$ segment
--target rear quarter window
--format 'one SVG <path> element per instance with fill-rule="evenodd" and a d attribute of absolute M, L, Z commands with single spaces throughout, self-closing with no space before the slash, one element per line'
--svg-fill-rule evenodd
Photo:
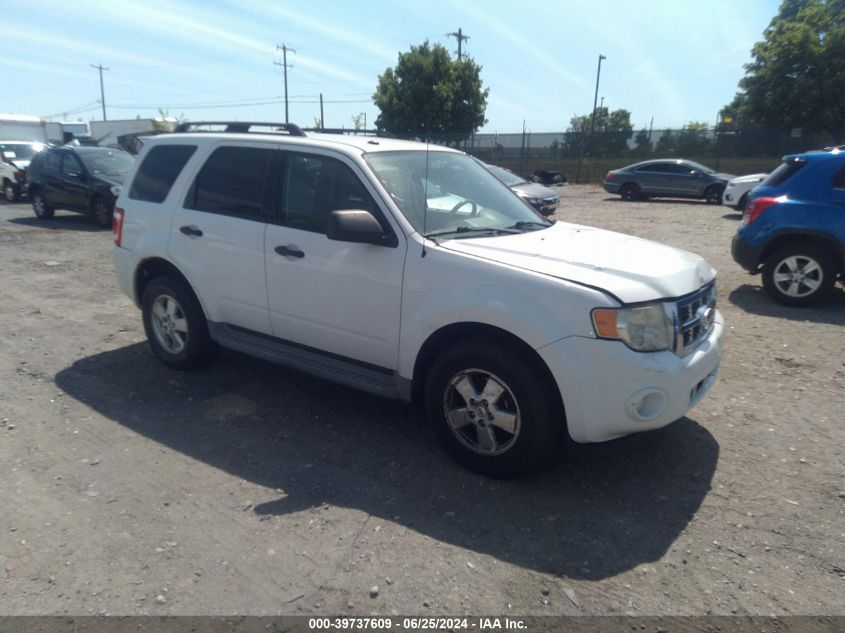
<path fill-rule="evenodd" d="M 763 186 L 776 186 L 784 183 L 792 177 L 806 165 L 806 161 L 799 159 L 794 159 L 784 162 L 775 169 L 762 183 Z"/>
<path fill-rule="evenodd" d="M 179 145 L 159 145 L 151 149 L 145 157 L 134 178 L 129 193 L 129 198 L 137 200 L 156 203 L 164 202 L 174 182 L 196 149 L 196 145 Z"/>

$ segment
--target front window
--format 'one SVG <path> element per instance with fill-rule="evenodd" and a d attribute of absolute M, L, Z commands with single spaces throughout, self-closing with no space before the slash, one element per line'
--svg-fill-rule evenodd
<path fill-rule="evenodd" d="M 77 153 L 88 171 L 95 176 L 125 176 L 132 166 L 134 161 L 133 157 L 127 153 L 119 150 L 97 150 L 93 151 L 82 151 Z"/>
<path fill-rule="evenodd" d="M 545 228 L 552 224 L 540 216 L 474 159 L 464 154 L 448 152 L 416 151 L 383 152 L 368 154 L 366 160 L 403 214 L 416 230 L 430 237 L 456 238 L 475 237 L 512 233 Z"/>
<path fill-rule="evenodd" d="M 715 170 L 698 163 L 690 161 L 688 161 L 683 164 L 687 166 L 691 169 L 707 174 L 711 174 L 716 173 Z"/>

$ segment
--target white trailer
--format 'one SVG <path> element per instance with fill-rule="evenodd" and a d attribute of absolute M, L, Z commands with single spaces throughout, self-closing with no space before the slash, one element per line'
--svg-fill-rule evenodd
<path fill-rule="evenodd" d="M 47 143 L 48 140 L 45 124 L 39 117 L 24 115 L 0 115 L 0 142 L 7 141 L 21 141 Z"/>

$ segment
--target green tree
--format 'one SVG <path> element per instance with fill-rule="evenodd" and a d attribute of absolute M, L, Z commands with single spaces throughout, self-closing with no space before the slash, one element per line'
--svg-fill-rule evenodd
<path fill-rule="evenodd" d="M 810 133 L 822 132 L 840 139 L 845 133 L 845 101 L 841 97 L 845 92 L 845 0 L 784 0 L 779 11 L 764 32 L 764 39 L 752 47 L 753 61 L 746 65 L 746 76 L 740 80 L 739 91 L 733 101 L 721 110 L 722 117 L 731 116 L 741 125 L 750 124 L 775 128 L 801 128 Z"/>
<path fill-rule="evenodd" d="M 619 156 L 627 151 L 627 143 L 633 132 L 633 126 L 630 120 L 630 112 L 625 109 L 620 109 L 610 112 L 608 108 L 602 107 L 596 109 L 594 125 L 589 114 L 571 117 L 567 138 L 570 144 L 577 146 L 581 141 L 580 133 L 585 133 L 585 153 L 595 157 Z M 590 138 L 590 131 L 592 125 L 593 131 L 592 138 Z"/>
<path fill-rule="evenodd" d="M 641 129 L 636 135 L 634 140 L 635 144 L 632 154 L 639 157 L 648 157 L 652 152 L 653 146 L 649 132 L 645 129 Z"/>
<path fill-rule="evenodd" d="M 427 42 L 419 46 L 412 46 L 409 52 L 399 54 L 398 62 L 395 68 L 387 68 L 379 78 L 373 101 L 380 111 L 375 123 L 377 128 L 402 136 L 430 137 L 436 140 L 458 142 L 464 140 L 486 123 L 485 112 L 489 89 L 483 88 L 480 73 L 481 67 L 469 57 L 461 61 L 453 60 L 444 46 Z"/>
<path fill-rule="evenodd" d="M 675 150 L 678 155 L 684 157 L 699 157 L 711 154 L 714 148 L 713 141 L 709 134 L 709 124 L 702 122 L 696 122 L 692 121 L 684 125 L 675 138 Z"/>

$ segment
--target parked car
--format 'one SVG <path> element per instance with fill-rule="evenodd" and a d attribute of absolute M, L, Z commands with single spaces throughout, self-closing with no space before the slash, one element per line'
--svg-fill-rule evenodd
<path fill-rule="evenodd" d="M 608 172 L 603 183 L 604 189 L 612 194 L 618 194 L 625 200 L 636 200 L 646 197 L 671 197 L 702 198 L 709 204 L 721 204 L 723 191 L 733 175 L 718 172 L 698 163 L 682 159 L 659 159 L 640 162 L 626 167 Z"/>
<path fill-rule="evenodd" d="M 566 185 L 568 182 L 566 175 L 561 172 L 545 170 L 535 170 L 532 176 L 532 181 L 545 185 Z"/>
<path fill-rule="evenodd" d="M 731 179 L 727 184 L 723 193 L 722 202 L 723 205 L 732 207 L 738 211 L 742 211 L 745 207 L 749 194 L 753 188 L 759 184 L 769 175 L 765 173 L 758 173 L 738 177 Z"/>
<path fill-rule="evenodd" d="M 2 183 L 3 195 L 7 202 L 16 202 L 26 191 L 26 171 L 33 157 L 45 147 L 42 143 L 34 142 L 9 141 L 0 143 L 0 183 Z"/>
<path fill-rule="evenodd" d="M 119 149 L 79 146 L 65 146 L 47 149 L 39 153 L 30 164 L 27 175 L 30 199 L 36 216 L 41 219 L 52 218 L 56 209 L 66 209 L 92 215 L 97 224 L 104 227 L 111 226 L 114 203 L 124 179 L 134 162 L 132 156 Z"/>
<path fill-rule="evenodd" d="M 741 224 L 732 240 L 732 254 L 735 261 L 752 274 L 762 271 L 763 284 L 770 296 L 780 303 L 795 306 L 805 306 L 815 303 L 828 294 L 845 271 L 845 146 L 833 149 L 785 156 L 781 164 L 751 193 Z"/>
<path fill-rule="evenodd" d="M 483 163 L 486 168 L 499 180 L 507 186 L 522 199 L 542 214 L 546 216 L 553 215 L 558 206 L 560 198 L 554 191 L 540 184 L 530 182 L 503 167 Z"/>
<path fill-rule="evenodd" d="M 466 467 L 491 476 L 510 477 L 540 464 L 555 453 L 566 432 L 576 442 L 598 442 L 663 426 L 684 415 L 712 385 L 717 375 L 724 326 L 716 307 L 715 271 L 697 255 L 634 237 L 541 218 L 472 157 L 456 150 L 394 139 L 321 134 L 311 138 L 294 125 L 277 126 L 287 132 L 255 133 L 250 123 L 238 122 L 212 133 L 209 123 L 181 124 L 174 133 L 147 139 L 115 208 L 113 260 L 120 286 L 140 309 L 151 350 L 169 367 L 186 370 L 208 361 L 219 344 L 364 391 L 421 404 L 446 452 Z M 425 198 L 430 198 L 450 203 L 432 207 Z"/>

